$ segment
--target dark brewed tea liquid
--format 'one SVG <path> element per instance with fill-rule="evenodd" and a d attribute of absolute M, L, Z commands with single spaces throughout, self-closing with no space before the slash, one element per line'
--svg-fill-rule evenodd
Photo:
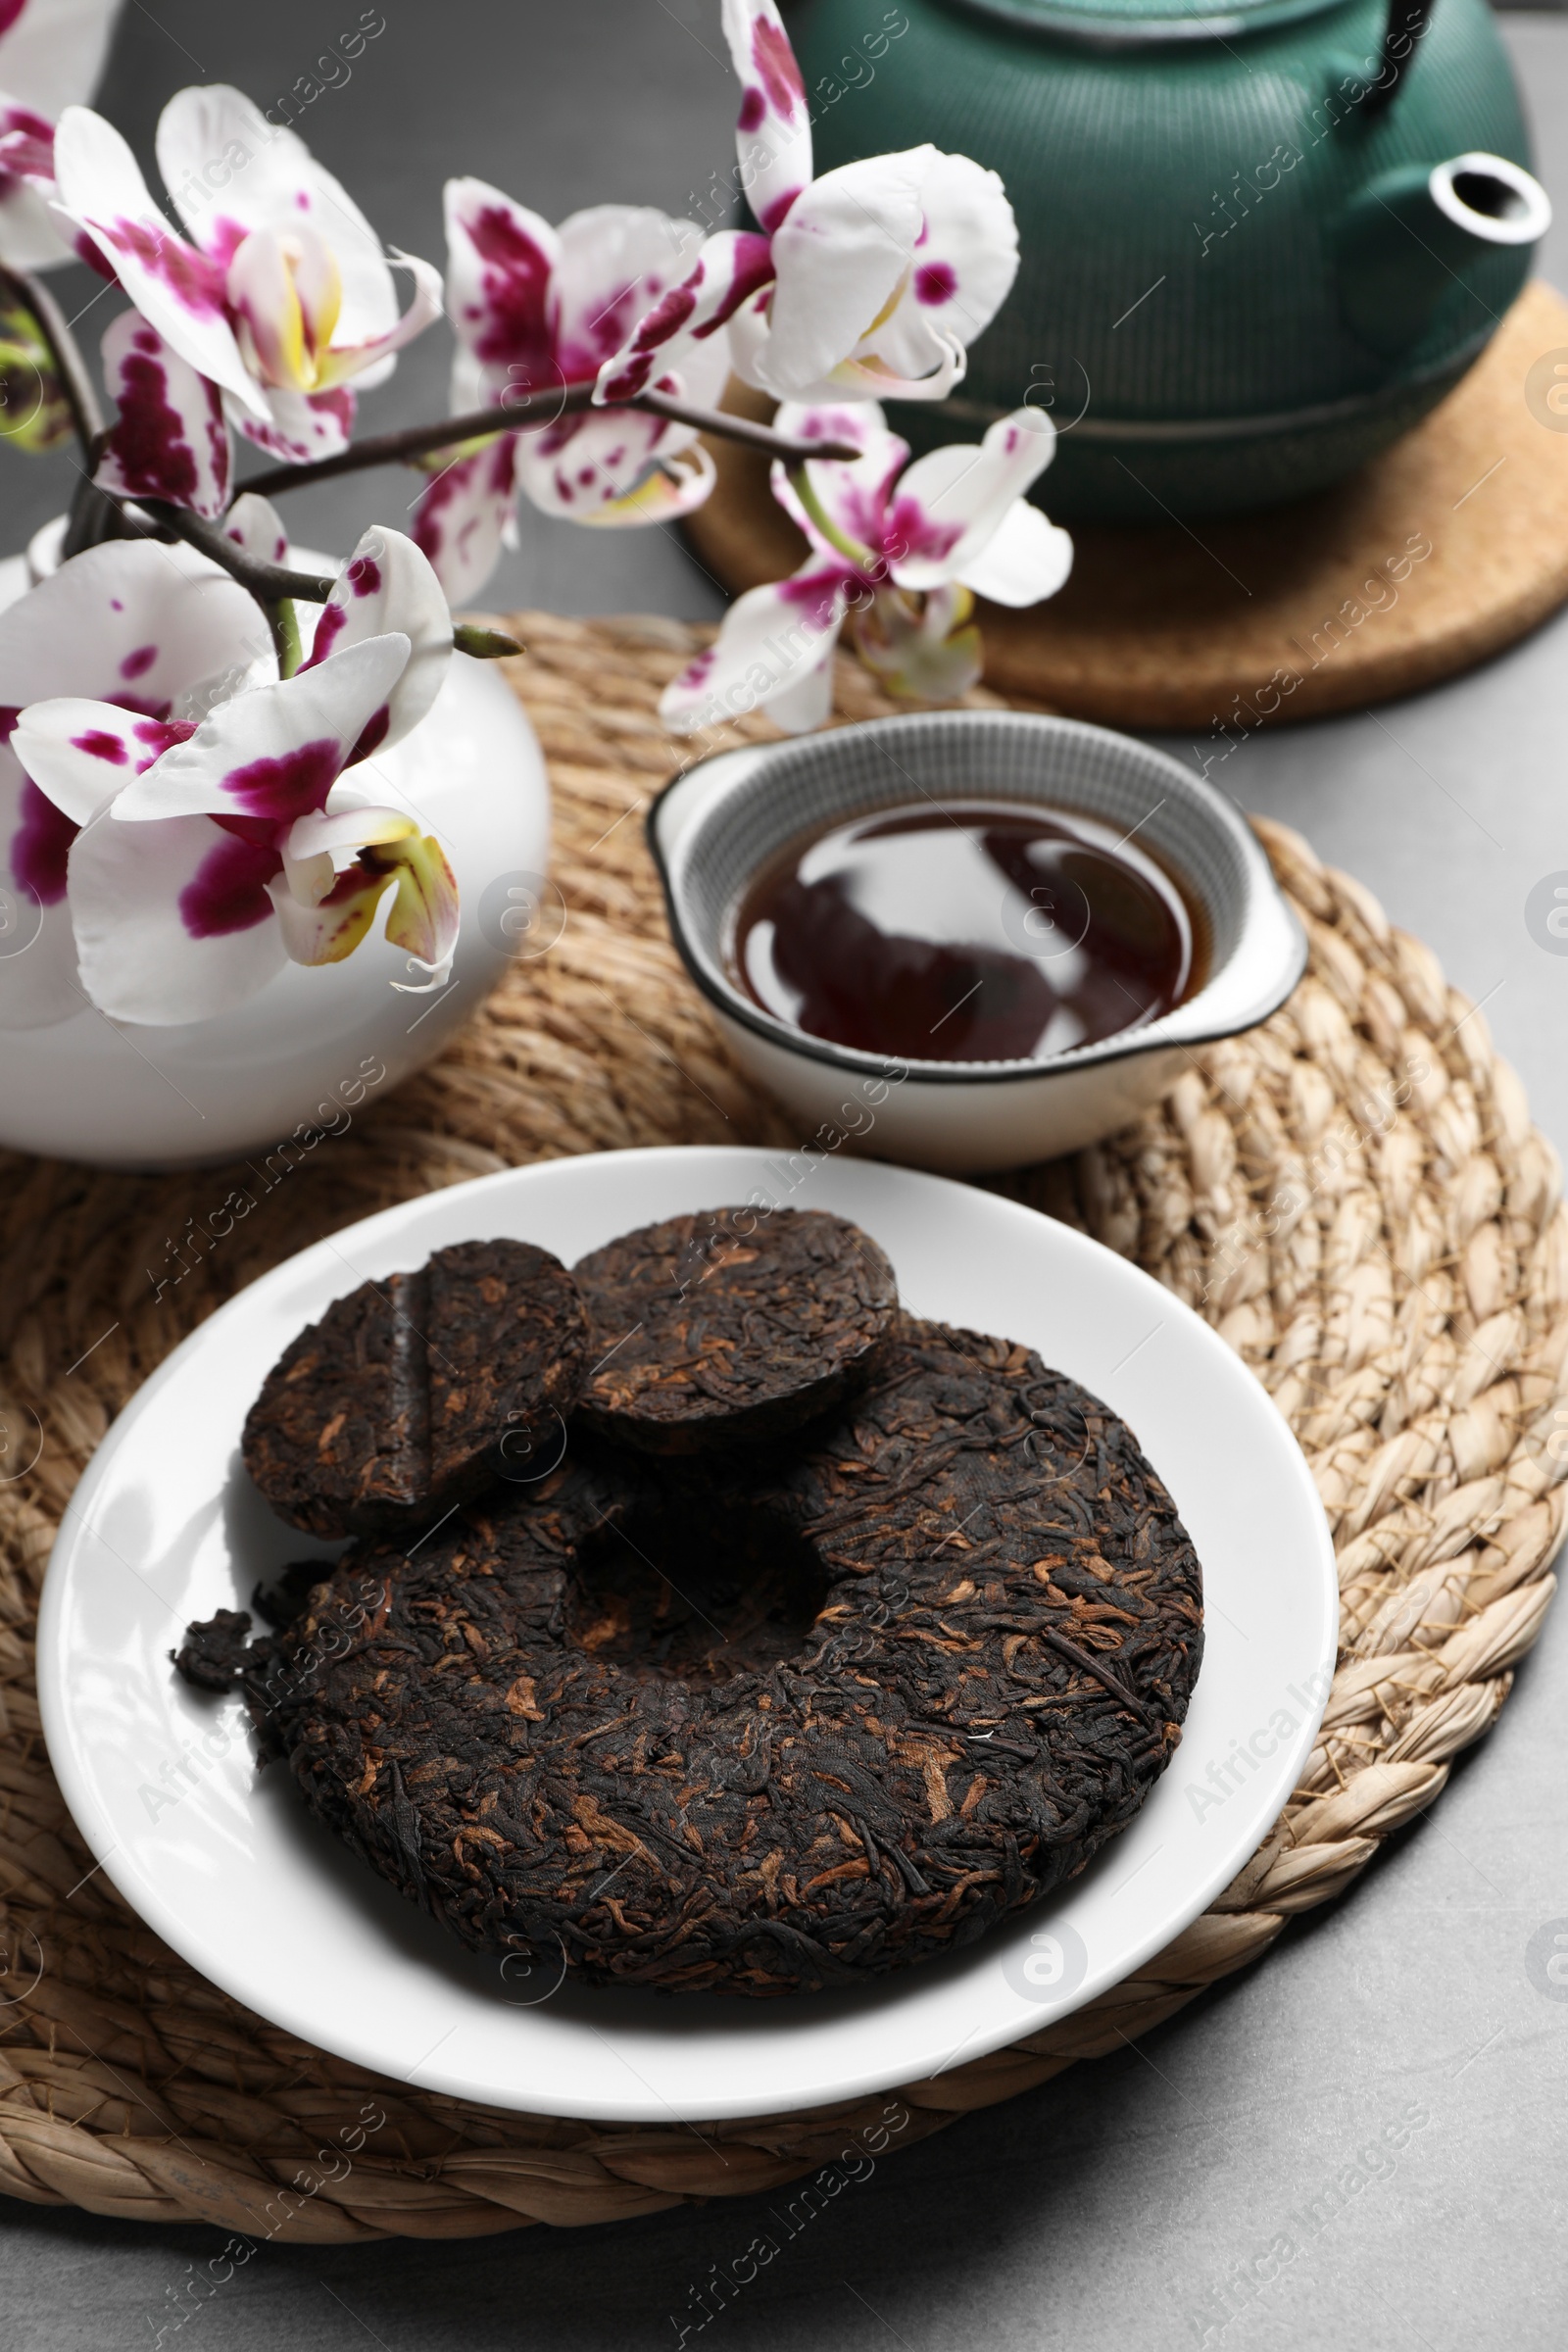
<path fill-rule="evenodd" d="M 758 875 L 738 909 L 730 949 L 731 973 L 760 1006 L 811 1036 L 904 1060 L 1042 1059 L 1150 1022 L 1182 1001 L 1200 981 L 1201 947 L 1188 904 L 1171 876 L 1135 842 L 1076 813 L 976 798 L 888 808 L 796 840 Z"/>

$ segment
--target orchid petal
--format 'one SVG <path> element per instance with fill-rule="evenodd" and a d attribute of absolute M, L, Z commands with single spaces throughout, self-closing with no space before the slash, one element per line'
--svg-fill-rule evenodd
<path fill-rule="evenodd" d="M 932 152 L 921 189 L 922 224 L 907 279 L 890 316 L 867 333 L 851 358 L 906 384 L 940 376 L 986 329 L 1012 286 L 1018 267 L 1018 242 L 1015 219 L 999 176 L 963 156 Z"/>
<path fill-rule="evenodd" d="M 0 92 L 0 262 L 17 270 L 49 268 L 73 257 L 73 246 L 54 208 L 53 122 L 14 100 L 7 92 Z"/>
<path fill-rule="evenodd" d="M 351 645 L 328 662 L 227 702 L 215 710 L 188 742 L 175 747 L 146 774 L 131 781 L 110 808 L 113 818 L 129 822 L 168 819 L 201 812 L 285 824 L 324 804 L 331 787 L 382 714 L 410 657 L 410 640 L 397 631 Z"/>
<path fill-rule="evenodd" d="M 618 524 L 665 521 L 690 512 L 707 498 L 715 475 L 711 461 L 688 432 L 673 451 L 661 419 L 619 410 L 564 419 L 556 431 L 517 439 L 515 463 L 518 485 L 539 510 L 581 524 Z"/>
<path fill-rule="evenodd" d="M 154 204 L 130 149 L 117 129 L 88 109 L 73 105 L 62 116 L 56 131 L 55 158 L 62 212 L 85 231 L 113 269 L 133 303 L 172 347 L 201 374 L 223 387 L 248 408 L 260 412 L 261 402 L 225 315 L 222 273 L 205 254 L 174 235 Z"/>
<path fill-rule="evenodd" d="M 289 557 L 289 544 L 285 528 L 274 505 L 259 493 L 246 492 L 237 497 L 223 519 L 223 534 L 248 554 L 263 563 L 286 564 Z"/>
<path fill-rule="evenodd" d="M 219 389 L 191 367 L 137 311 L 122 312 L 106 330 L 102 345 L 105 377 L 119 408 L 96 477 L 105 487 L 122 494 L 161 498 L 214 520 L 222 514 L 228 500 L 231 449 Z"/>
<path fill-rule="evenodd" d="M 751 232 L 721 231 L 706 240 L 690 272 L 680 284 L 669 289 L 641 320 L 621 350 L 601 368 L 594 396 L 596 405 L 633 399 L 657 381 L 694 346 L 710 340 L 770 285 L 775 271 L 771 242 Z"/>
<path fill-rule="evenodd" d="M 307 463 L 338 454 L 348 446 L 356 412 L 356 394 L 348 385 L 304 394 L 278 387 L 257 386 L 258 397 L 267 405 L 264 416 L 248 412 L 238 404 L 229 404 L 229 423 L 248 440 L 284 463 Z"/>
<path fill-rule="evenodd" d="M 901 473 L 908 461 L 908 444 L 887 429 L 880 408 L 869 402 L 833 409 L 782 403 L 774 419 L 776 429 L 804 440 L 843 439 L 862 451 L 855 461 L 810 460 L 806 467 L 808 489 L 835 529 L 876 563 L 884 554 L 889 505 Z M 786 466 L 775 460 L 770 475 L 773 495 L 811 542 L 825 553 L 832 548 L 817 519 L 800 498 Z"/>
<path fill-rule="evenodd" d="M 334 872 L 320 898 L 304 903 L 282 880 L 270 886 L 281 942 L 289 960 L 308 966 L 321 966 L 346 959 L 368 936 L 379 905 L 393 878 L 389 872 L 372 872 L 357 861 L 340 873 Z"/>
<path fill-rule="evenodd" d="M 661 721 L 673 732 L 688 733 L 717 727 L 753 710 L 770 707 L 821 663 L 836 640 L 846 612 L 852 578 L 841 564 L 830 567 L 814 558 L 790 579 L 759 586 L 739 598 L 726 612 L 716 640 L 666 688 L 660 704 Z"/>
<path fill-rule="evenodd" d="M 78 835 L 69 858 L 69 893 L 83 984 L 93 1004 L 114 1019 L 158 1026 L 184 1025 L 232 1008 L 258 992 L 285 962 L 283 944 L 267 886 L 280 864 L 276 851 L 253 845 L 203 816 L 185 816 L 155 824 L 118 825 L 110 808 Z"/>
<path fill-rule="evenodd" d="M 434 475 L 416 503 L 412 536 L 432 566 L 449 601 L 456 606 L 469 602 L 487 582 L 499 560 L 505 533 L 515 509 L 517 437 L 508 434 L 451 463 Z"/>
<path fill-rule="evenodd" d="M 383 750 L 402 740 L 425 717 L 441 688 L 454 652 L 451 611 L 434 568 L 413 540 L 392 529 L 373 527 L 363 535 L 318 617 L 306 671 L 368 639 L 399 631 L 411 644 L 408 662 L 389 699 L 387 726 L 374 748 Z"/>
<path fill-rule="evenodd" d="M 444 200 L 448 254 L 445 302 L 461 344 L 479 366 L 489 388 L 481 397 L 497 397 L 513 382 L 523 390 L 558 386 L 562 380 L 555 363 L 554 278 L 560 260 L 560 239 L 547 220 L 476 177 L 448 180 Z"/>
<path fill-rule="evenodd" d="M 257 662 L 270 652 L 267 624 L 250 595 L 214 564 L 187 547 L 141 541 L 111 541 L 82 553 L 0 614 L 0 706 L 15 709 L 62 695 L 87 696 L 163 718 L 185 690 L 234 664 Z"/>
<path fill-rule="evenodd" d="M 45 699 L 22 709 L 12 734 L 13 747 L 25 771 L 50 800 L 77 827 L 87 825 L 134 778 L 195 731 L 190 722 L 148 717 L 100 701 L 70 697 Z"/>
<path fill-rule="evenodd" d="M 356 345 L 383 336 L 396 322 L 397 307 L 391 275 L 375 232 L 352 198 L 294 132 L 269 122 L 244 94 L 226 84 L 186 87 L 165 107 L 156 136 L 159 167 L 176 210 L 196 244 L 223 270 L 246 236 L 263 229 L 284 236 L 302 227 L 315 230 L 330 250 L 340 282 L 342 307 L 337 330 L 344 344 Z"/>
<path fill-rule="evenodd" d="M 1009 511 L 1053 461 L 1056 440 L 1054 424 L 1043 411 L 1025 407 L 995 422 L 979 445 L 947 445 L 917 460 L 901 478 L 890 510 L 888 550 L 894 579 L 905 589 L 925 590 L 953 581 L 980 557 Z"/>
<path fill-rule="evenodd" d="M 373 870 L 380 867 L 396 877 L 396 895 L 387 919 L 384 936 L 391 945 L 400 947 L 427 971 L 426 988 L 444 984 L 449 975 L 459 931 L 460 912 L 458 885 L 439 842 L 431 835 L 366 850 L 362 860 Z M 416 987 L 396 981 L 391 985 L 404 993 L 420 993 Z"/>
<path fill-rule="evenodd" d="M 843 166 L 814 181 L 798 200 L 770 245 L 776 280 L 765 323 L 753 307 L 738 315 L 731 334 L 738 368 L 748 380 L 782 397 L 805 398 L 861 344 L 904 280 L 922 227 L 921 193 L 934 150 L 923 146 L 899 155 L 874 157 Z"/>
<path fill-rule="evenodd" d="M 632 488 L 587 512 L 577 511 L 571 518 L 584 527 L 618 528 L 663 524 L 680 519 L 705 503 L 716 481 L 716 467 L 708 450 L 694 446 L 669 459 L 662 455 Z"/>
<path fill-rule="evenodd" d="M 856 615 L 856 640 L 861 659 L 884 679 L 892 692 L 927 702 L 942 704 L 956 702 L 977 682 L 982 672 L 981 631 L 971 622 L 972 599 L 964 588 L 944 587 L 931 592 L 917 613 L 906 597 L 897 590 L 880 589 L 869 607 Z"/>
<path fill-rule="evenodd" d="M 650 311 L 688 277 L 703 247 L 703 230 L 691 220 L 672 219 L 653 208 L 612 204 L 589 208 L 567 217 L 559 227 L 559 259 L 554 282 L 555 351 L 560 380 L 572 383 L 593 380 L 604 364 L 617 353 Z M 705 402 L 719 396 L 728 368 L 721 335 L 685 354 L 688 396 Z"/>
<path fill-rule="evenodd" d="M 763 231 L 774 232 L 813 175 L 810 120 L 801 74 L 774 0 L 723 0 L 722 23 L 732 61 L 744 88 L 736 131 L 740 183 Z"/>
<path fill-rule="evenodd" d="M 68 105 L 85 100 L 99 79 L 119 7 L 119 0 L 28 0 L 21 7 L 13 0 L 0 13 L 0 85 L 36 111 L 53 119 Z"/>
<path fill-rule="evenodd" d="M 66 897 L 68 857 L 76 829 L 26 776 L 12 752 L 0 746 L 0 1030 L 50 1027 L 81 1010 L 85 1000 L 77 974 L 75 945 Z"/>
<path fill-rule="evenodd" d="M 815 665 L 801 672 L 792 682 L 770 697 L 766 706 L 768 716 L 787 734 L 802 734 L 814 731 L 826 724 L 832 713 L 834 694 L 834 650 L 831 646 Z"/>
<path fill-rule="evenodd" d="M 854 398 L 900 401 L 945 401 L 966 373 L 967 356 L 962 346 L 949 337 L 940 341 L 938 361 L 931 372 L 915 377 L 901 377 L 867 351 L 839 363 L 807 397 L 816 400 Z"/>
<path fill-rule="evenodd" d="M 338 875 L 337 856 L 347 849 L 356 855 L 366 847 L 389 844 L 406 838 L 416 831 L 415 821 L 400 809 L 366 807 L 345 809 L 335 813 L 312 812 L 296 820 L 283 845 L 283 877 L 289 896 L 300 906 L 313 907 L 320 905 L 334 888 Z"/>
<path fill-rule="evenodd" d="M 241 241 L 228 265 L 224 283 L 227 302 L 237 319 L 236 334 L 247 365 L 265 386 L 303 393 L 316 387 L 315 356 L 308 357 L 305 318 L 290 258 L 276 232 L 259 229 Z"/>
<path fill-rule="evenodd" d="M 957 576 L 960 584 L 995 603 L 1013 608 L 1031 606 L 1057 593 L 1070 575 L 1075 548 L 1069 532 L 1052 522 L 1040 510 L 1021 500 L 1008 509 L 989 542 Z"/>
<path fill-rule="evenodd" d="M 393 371 L 396 354 L 444 315 L 442 278 L 433 265 L 394 247 L 390 253 L 391 267 L 409 270 L 415 283 L 410 305 L 385 330 L 357 342 L 340 339 L 322 357 L 318 380 L 324 390 L 353 380 L 366 390 L 381 382 Z"/>

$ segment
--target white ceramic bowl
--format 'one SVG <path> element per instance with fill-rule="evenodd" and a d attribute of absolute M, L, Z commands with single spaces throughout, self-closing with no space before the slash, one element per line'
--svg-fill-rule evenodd
<path fill-rule="evenodd" d="M 649 839 L 664 883 L 672 937 L 741 1061 L 802 1121 L 801 1146 L 859 1151 L 954 1174 L 1014 1166 L 1072 1151 L 1124 1127 L 1171 1085 L 1192 1047 L 1252 1027 L 1279 1007 L 1304 969 L 1305 940 L 1251 831 L 1224 798 L 1169 757 L 1132 739 L 1081 721 L 1020 713 L 953 711 L 910 714 L 717 755 L 689 768 L 665 788 L 649 814 Z M 1208 974 L 1201 988 L 1158 1020 L 1041 1060 L 953 1061 L 887 1058 L 806 1034 L 762 1009 L 730 979 L 725 953 L 736 909 L 753 875 L 793 840 L 856 815 L 924 796 L 938 802 L 974 797 L 1065 808 L 1131 834 L 1172 871 L 1202 912 L 1209 936 Z"/>

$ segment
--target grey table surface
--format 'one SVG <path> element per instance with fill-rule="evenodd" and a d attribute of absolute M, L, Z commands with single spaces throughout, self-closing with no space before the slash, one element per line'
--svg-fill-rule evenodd
<path fill-rule="evenodd" d="M 1370 2352 L 1561 2345 L 1568 2333 L 1563 2094 L 1568 2066 L 1568 1986 L 1552 1992 L 1526 1950 L 1546 1922 L 1568 1927 L 1568 1609 L 1558 1609 L 1494 1734 L 1460 1765 L 1435 1811 L 1396 1839 L 1348 1901 L 1296 1924 L 1270 1957 L 1140 2043 L 881 2162 L 796 2237 L 706 2332 L 735 2352 L 947 2351 L 1357 2344 Z M 1376 891 L 1395 918 L 1430 941 L 1520 1071 L 1546 1133 L 1568 1147 L 1568 960 L 1538 946 L 1524 919 L 1531 886 L 1568 866 L 1568 613 L 1479 672 L 1380 711 L 1253 737 L 1214 772 L 1245 806 L 1289 821 Z M 733 100 L 712 0 L 470 0 L 460 9 L 386 0 L 385 28 L 299 125 L 390 241 L 440 259 L 439 183 L 454 172 L 483 174 L 551 217 L 612 198 L 688 210 L 728 161 Z M 170 2341 L 185 2352 L 352 2351 L 369 2340 L 393 2352 L 674 2352 L 694 2287 L 768 2227 L 765 2201 L 740 2200 L 590 2230 L 343 2249 L 263 2248 Z M 101 2352 L 152 2344 L 184 2279 L 218 2248 L 206 2229 L 151 2229 L 0 2201 L 0 2341 L 19 2352 Z M 305 0 L 258 8 L 133 0 L 122 24 L 103 102 L 146 154 L 159 106 L 184 80 L 233 80 L 266 106 L 308 71 L 338 19 Z M 648 609 L 701 618 L 721 609 L 717 587 L 662 530 L 604 537 L 529 515 L 493 599 L 581 612 Z M 1505 20 L 1560 221 L 1543 257 L 1546 275 L 1568 287 L 1568 26 L 1543 14 Z M 400 523 L 413 485 L 391 472 L 297 498 L 294 528 L 320 546 L 349 544 L 367 519 Z M 440 413 L 447 350 L 432 333 L 368 404 L 368 429 Z M 63 504 L 63 471 L 0 452 L 7 545 Z M 73 309 L 92 304 L 93 280 L 74 270 L 58 280 Z"/>

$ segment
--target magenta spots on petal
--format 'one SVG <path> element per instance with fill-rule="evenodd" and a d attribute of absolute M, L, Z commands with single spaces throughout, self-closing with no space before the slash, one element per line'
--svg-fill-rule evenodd
<path fill-rule="evenodd" d="M 388 705 L 382 705 L 368 719 L 344 764 L 351 765 L 369 757 L 385 739 L 390 726 L 390 710 Z"/>
<path fill-rule="evenodd" d="M 579 485 L 584 488 L 590 488 L 594 485 L 596 477 L 595 468 L 591 466 L 584 466 L 578 469 L 576 478 Z"/>
<path fill-rule="evenodd" d="M 18 178 L 51 182 L 54 171 L 53 126 L 47 120 L 19 105 L 0 109 L 0 179 Z"/>
<path fill-rule="evenodd" d="M 122 612 L 124 610 L 122 600 L 117 598 L 111 600 L 111 609 L 116 612 Z"/>
<path fill-rule="evenodd" d="M 106 233 L 165 285 L 194 317 L 223 317 L 223 276 L 210 260 L 173 234 L 145 222 L 122 217 L 108 225 Z"/>
<path fill-rule="evenodd" d="M 235 254 L 250 232 L 242 223 L 227 218 L 220 218 L 204 227 L 202 239 L 203 249 L 219 269 L 225 273 Z"/>
<path fill-rule="evenodd" d="M 73 240 L 73 250 L 76 258 L 86 264 L 99 276 L 111 284 L 119 284 L 118 273 L 113 264 L 103 252 L 93 236 L 86 229 L 80 229 Z"/>
<path fill-rule="evenodd" d="M 485 325 L 472 344 L 477 358 L 498 365 L 521 364 L 546 374 L 554 359 L 554 337 L 551 317 L 551 265 L 548 257 L 525 231 L 506 206 L 484 206 L 464 226 L 483 269 Z"/>
<path fill-rule="evenodd" d="M 786 579 L 778 583 L 778 592 L 783 602 L 799 609 L 813 629 L 824 631 L 834 625 L 836 596 L 839 592 L 857 585 L 859 574 L 847 568 L 842 571 L 821 571 Z"/>
<path fill-rule="evenodd" d="M 207 855 L 193 879 L 180 894 L 176 906 L 187 934 L 196 940 L 225 936 L 249 930 L 276 912 L 265 885 L 282 870 L 282 858 L 274 847 L 251 843 L 229 832 Z"/>
<path fill-rule="evenodd" d="M 160 356 L 164 347 L 157 335 L 134 337 L 135 348 L 122 362 L 118 374 L 119 416 L 108 438 L 107 449 L 117 486 L 182 505 L 194 505 L 201 486 L 196 457 L 188 436 L 187 420 L 169 397 L 169 372 Z M 208 433 L 219 496 L 227 491 L 227 434 L 222 424 L 220 399 L 216 386 L 204 382 Z"/>
<path fill-rule="evenodd" d="M 90 729 L 79 737 L 71 739 L 73 747 L 85 755 L 113 765 L 125 765 L 129 759 L 128 749 L 122 738 L 106 730 Z"/>
<path fill-rule="evenodd" d="M 346 609 L 332 601 L 322 607 L 318 622 L 309 660 L 301 666 L 308 668 L 318 665 L 330 654 L 347 622 Z"/>
<path fill-rule="evenodd" d="M 191 739 L 197 730 L 195 721 L 176 721 L 149 715 L 139 721 L 131 730 L 135 740 L 146 749 L 150 757 L 138 762 L 138 772 L 143 772 L 169 750 Z"/>
<path fill-rule="evenodd" d="M 779 229 L 801 194 L 800 188 L 792 188 L 773 199 L 759 213 L 762 227 L 770 236 Z"/>
<path fill-rule="evenodd" d="M 805 97 L 804 83 L 788 38 L 780 26 L 764 19 L 755 24 L 753 42 L 753 57 L 768 102 L 775 113 L 786 121 L 794 121 L 798 105 L 804 109 Z"/>
<path fill-rule="evenodd" d="M 915 498 L 904 497 L 896 500 L 889 511 L 883 544 L 896 562 L 911 556 L 938 562 L 945 561 L 963 535 L 962 522 L 939 522 Z"/>
<path fill-rule="evenodd" d="M 765 118 L 766 104 L 762 91 L 755 86 L 750 86 L 744 93 L 738 117 L 738 127 L 742 132 L 749 133 L 759 128 Z"/>
<path fill-rule="evenodd" d="M 153 643 L 132 651 L 120 664 L 120 675 L 128 681 L 142 676 L 152 667 L 158 657 L 158 647 Z"/>
<path fill-rule="evenodd" d="M 79 828 L 56 807 L 29 778 L 24 781 L 19 802 L 21 823 L 11 842 L 11 873 L 18 888 L 32 895 L 44 906 L 60 904 L 66 896 L 68 854 Z"/>
<path fill-rule="evenodd" d="M 262 758 L 229 771 L 222 781 L 225 792 L 249 814 L 285 823 L 321 808 L 344 762 L 337 738 L 322 738 L 276 758 Z"/>
<path fill-rule="evenodd" d="M 352 432 L 357 414 L 358 395 L 351 384 L 342 384 L 308 396 L 308 406 L 318 415 L 333 416 L 346 440 Z"/>
<path fill-rule="evenodd" d="M 370 558 L 362 556 L 354 559 L 347 568 L 346 577 L 356 597 L 365 597 L 377 593 L 381 586 L 381 571 Z"/>
<path fill-rule="evenodd" d="M 923 264 L 914 275 L 914 289 L 918 302 L 929 307 L 939 306 L 951 300 L 956 292 L 957 283 L 956 273 L 949 264 L 941 262 Z"/>
<path fill-rule="evenodd" d="M 693 330 L 694 339 L 704 339 L 718 330 L 756 292 L 771 283 L 775 274 L 769 237 L 752 232 L 740 232 L 735 242 L 732 281 L 711 318 Z M 785 211 L 794 200 L 792 195 L 783 200 Z"/>

